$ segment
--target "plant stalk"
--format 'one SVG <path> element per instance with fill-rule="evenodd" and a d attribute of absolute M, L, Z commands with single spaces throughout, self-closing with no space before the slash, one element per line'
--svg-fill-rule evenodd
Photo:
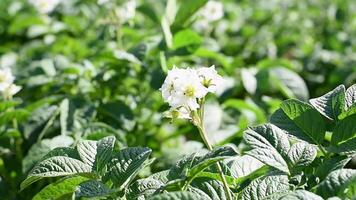
<path fill-rule="evenodd" d="M 205 99 L 202 99 L 200 103 L 200 111 L 199 115 L 200 121 L 199 119 L 199 124 L 197 127 L 199 131 L 201 137 L 207 147 L 210 152 L 211 150 L 212 152 L 213 148 L 207 137 L 205 129 L 203 122 L 204 116 L 204 105 Z M 221 166 L 219 162 L 217 162 L 217 167 L 224 186 L 225 192 L 228 200 L 233 200 L 231 195 L 229 187 L 224 174 Z"/>

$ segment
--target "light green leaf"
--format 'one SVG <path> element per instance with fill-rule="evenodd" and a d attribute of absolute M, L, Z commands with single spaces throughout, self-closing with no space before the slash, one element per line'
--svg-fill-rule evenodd
<path fill-rule="evenodd" d="M 111 179 L 115 185 L 117 185 L 122 190 L 136 176 L 140 169 L 141 169 L 145 166 L 144 164 L 150 155 L 152 150 L 148 148 L 135 147 L 131 147 L 121 150 L 120 152 L 113 156 L 113 158 L 109 164 L 109 168 L 108 173 L 104 176 Z"/>
<path fill-rule="evenodd" d="M 338 122 L 334 128 L 333 133 L 331 139 L 331 143 L 334 145 L 338 145 L 341 143 L 343 143 L 350 139 L 351 139 L 354 137 L 356 137 L 356 125 L 355 127 L 356 119 L 356 114 L 349 116 L 342 120 Z"/>
<path fill-rule="evenodd" d="M 344 109 L 345 89 L 344 85 L 340 85 L 333 90 L 322 96 L 317 98 L 311 99 L 309 100 L 310 104 L 312 104 L 314 108 L 327 118 L 331 120 L 336 120 L 338 119 L 338 115 L 341 114 Z"/>
<path fill-rule="evenodd" d="M 317 153 L 317 149 L 314 146 L 304 142 L 300 142 L 293 144 L 288 153 L 288 157 L 291 163 L 292 168 L 297 167 L 304 167 L 310 165 L 316 157 Z"/>
<path fill-rule="evenodd" d="M 283 131 L 277 127 L 271 124 L 266 124 L 257 127 L 251 128 L 245 131 L 244 139 L 252 148 L 252 150 L 248 151 L 247 154 L 254 157 L 267 165 L 271 166 L 284 172 L 289 174 L 288 166 L 284 158 L 288 153 L 290 145 L 287 135 Z"/>
<path fill-rule="evenodd" d="M 283 111 L 295 125 L 297 127 L 302 131 L 298 132 L 290 132 L 288 133 L 297 135 L 293 135 L 302 140 L 305 140 L 310 143 L 317 144 L 321 144 L 324 138 L 326 127 L 325 129 L 325 124 L 323 119 L 317 111 L 313 109 L 313 107 L 306 103 L 297 100 L 291 99 L 292 100 L 287 100 L 282 103 L 281 107 Z"/>
<path fill-rule="evenodd" d="M 22 102 L 18 100 L 6 101 L 2 100 L 0 103 L 0 113 L 1 113 L 6 110 L 10 108 L 12 108 L 20 104 Z"/>
<path fill-rule="evenodd" d="M 182 192 L 172 192 L 156 195 L 155 195 L 148 199 L 149 200 L 205 200 L 204 198 L 195 193 L 191 192 L 184 191 Z"/>
<path fill-rule="evenodd" d="M 243 200 L 259 200 L 266 199 L 267 197 L 276 193 L 280 193 L 285 192 L 289 190 L 288 176 L 286 175 L 272 174 L 270 175 L 264 176 L 254 180 L 242 191 L 240 198 Z"/>
<path fill-rule="evenodd" d="M 317 194 L 319 194 L 323 197 L 326 198 L 334 196 L 336 196 L 341 193 L 347 188 L 348 184 L 353 183 L 354 180 L 355 182 L 356 176 L 356 170 L 352 169 L 339 169 L 334 171 L 333 171 L 318 185 L 317 190 Z"/>
<path fill-rule="evenodd" d="M 338 119 L 341 120 L 349 116 L 356 114 L 356 104 L 353 104 L 352 106 L 348 108 L 348 110 L 342 113 L 338 116 Z"/>
<path fill-rule="evenodd" d="M 185 29 L 185 30 L 180 31 L 173 35 L 173 49 L 177 49 L 194 45 L 194 46 L 199 45 L 202 43 L 202 38 L 195 32 L 189 29 Z"/>
<path fill-rule="evenodd" d="M 63 180 L 62 179 L 45 187 L 38 193 L 33 197 L 33 200 L 43 200 L 54 199 L 58 199 L 64 195 L 71 194 L 75 192 L 77 186 L 81 183 L 89 179 L 84 177 L 78 176 L 67 178 Z"/>
<path fill-rule="evenodd" d="M 0 126 L 3 125 L 10 123 L 13 119 L 17 119 L 18 121 L 22 121 L 26 119 L 29 115 L 30 114 L 27 110 L 23 109 L 18 109 L 14 110 L 8 110 L 4 112 L 0 113 Z"/>
<path fill-rule="evenodd" d="M 81 183 L 80 183 L 75 192 L 75 197 L 87 197 L 85 198 L 100 197 L 107 196 L 115 192 L 103 183 L 99 181 L 93 180 L 89 180 Z"/>
<path fill-rule="evenodd" d="M 73 175 L 83 173 L 90 173 L 91 171 L 91 166 L 90 166 L 79 160 L 72 158 L 64 156 L 54 156 L 42 161 L 35 166 L 30 172 L 28 176 L 21 184 L 21 190 L 25 189 L 26 187 L 35 182 L 43 178 L 48 177 L 56 177 L 60 176 Z"/>

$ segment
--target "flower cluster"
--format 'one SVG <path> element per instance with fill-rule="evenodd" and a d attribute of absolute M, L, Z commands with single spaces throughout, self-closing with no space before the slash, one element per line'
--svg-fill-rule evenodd
<path fill-rule="evenodd" d="M 167 76 L 161 88 L 162 96 L 165 102 L 169 103 L 171 109 L 167 116 L 173 118 L 189 118 L 189 114 L 191 111 L 195 111 L 200 107 L 199 102 L 202 99 L 209 93 L 215 93 L 222 81 L 222 77 L 217 73 L 214 66 L 208 67 L 203 67 L 196 69 L 189 68 L 185 69 L 180 69 L 176 67 L 169 71 Z"/>
<path fill-rule="evenodd" d="M 119 6 L 116 6 L 115 2 L 111 0 L 98 0 L 97 2 L 99 6 L 104 5 L 109 8 L 113 8 L 114 13 L 119 21 L 119 23 L 123 24 L 131 20 L 135 17 L 137 4 L 135 0 L 130 0 L 124 1 L 124 3 Z"/>
<path fill-rule="evenodd" d="M 224 10 L 223 3 L 222 3 L 218 1 L 215 1 L 209 0 L 204 7 L 200 9 L 197 15 L 198 19 L 193 25 L 196 30 L 205 31 L 203 30 L 208 30 L 211 25 L 210 23 L 215 22 L 223 18 L 224 14 Z"/>
<path fill-rule="evenodd" d="M 209 22 L 217 21 L 218 20 L 222 18 L 224 14 L 224 10 L 223 5 L 221 2 L 217 1 L 208 1 L 205 6 L 201 9 L 199 13 L 203 18 Z"/>
<path fill-rule="evenodd" d="M 10 69 L 11 68 L 0 68 L 0 93 L 6 98 L 12 97 L 15 94 L 20 91 L 21 87 L 14 84 L 15 77 L 13 75 Z"/>
<path fill-rule="evenodd" d="M 31 4 L 37 9 L 39 13 L 43 14 L 47 14 L 52 12 L 57 6 L 60 2 L 60 0 L 28 0 L 30 4 Z"/>
<path fill-rule="evenodd" d="M 131 0 L 126 2 L 120 7 L 119 7 L 115 9 L 115 13 L 118 17 L 121 23 L 125 23 L 125 22 L 129 21 L 135 17 L 136 12 L 136 2 L 135 0 Z"/>

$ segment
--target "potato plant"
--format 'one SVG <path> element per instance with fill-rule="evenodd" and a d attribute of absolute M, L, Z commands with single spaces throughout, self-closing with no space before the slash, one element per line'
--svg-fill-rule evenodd
<path fill-rule="evenodd" d="M 136 179 L 137 174 L 144 168 L 152 163 L 154 158 L 150 159 L 151 149 L 144 147 L 127 147 L 114 152 L 115 137 L 109 136 L 97 141 L 87 140 L 79 141 L 75 148 L 69 147 L 54 149 L 42 158 L 29 173 L 28 177 L 21 183 L 21 190 L 42 178 L 66 176 L 47 186 L 34 196 L 34 199 L 54 199 L 67 197 L 78 198 L 84 197 L 88 198 L 97 197 L 132 199 L 224 199 L 232 198 L 245 199 L 318 199 L 337 197 L 344 199 L 353 198 L 355 194 L 356 170 L 344 167 L 356 153 L 354 131 L 356 96 L 356 84 L 346 90 L 342 84 L 330 92 L 320 97 L 309 100 L 309 103 L 293 99 L 284 101 L 279 109 L 271 116 L 270 123 L 248 128 L 244 133 L 244 141 L 248 146 L 244 151 L 240 152 L 230 145 L 202 151 L 195 152 L 182 158 L 170 168 L 153 174 L 145 178 Z M 224 190 L 224 180 L 228 185 L 228 190 Z M 218 175 L 222 168 L 223 177 Z"/>

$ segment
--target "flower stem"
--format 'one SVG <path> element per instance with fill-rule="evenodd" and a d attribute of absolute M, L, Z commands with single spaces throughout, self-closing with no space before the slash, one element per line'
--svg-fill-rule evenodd
<path fill-rule="evenodd" d="M 18 130 L 18 123 L 16 118 L 13 118 L 12 123 L 13 121 L 13 128 L 17 130 Z M 7 99 L 10 101 L 13 99 L 12 95 L 9 95 Z"/>
<path fill-rule="evenodd" d="M 212 152 L 213 148 L 207 137 L 203 121 L 204 121 L 204 106 L 205 100 L 204 98 L 199 102 L 200 104 L 200 109 L 199 116 L 200 120 L 199 121 L 199 125 L 197 125 L 197 127 L 199 131 L 201 137 L 207 147 L 210 152 L 211 150 Z M 228 200 L 232 200 L 232 198 L 229 187 L 224 174 L 221 166 L 219 162 L 217 162 L 217 167 L 224 186 L 225 192 Z"/>
<path fill-rule="evenodd" d="M 217 167 L 224 186 L 225 191 L 228 200 L 232 200 L 232 198 L 229 187 L 224 174 L 222 170 L 222 168 L 219 162 L 217 162 Z M 203 140 L 209 151 L 211 151 L 213 150 L 212 146 L 209 141 L 205 133 L 205 130 L 203 126 L 202 127 L 198 127 L 199 132 L 201 137 Z"/>

